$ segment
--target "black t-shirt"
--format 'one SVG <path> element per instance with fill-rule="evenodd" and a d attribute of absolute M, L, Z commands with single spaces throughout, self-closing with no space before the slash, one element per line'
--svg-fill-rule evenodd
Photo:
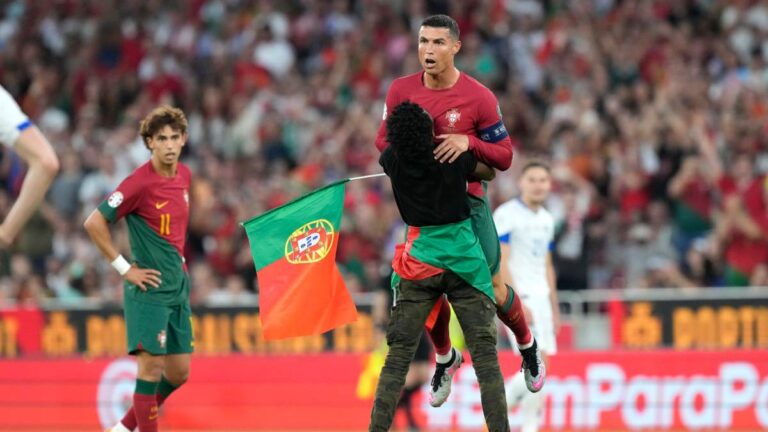
<path fill-rule="evenodd" d="M 404 222 L 410 226 L 430 226 L 454 223 L 467 219 L 470 215 L 470 211 L 467 198 L 467 180 L 474 171 L 477 164 L 475 156 L 469 152 L 465 152 L 453 163 L 441 163 L 433 158 L 427 164 L 417 164 L 399 159 L 397 154 L 390 145 L 380 155 L 379 163 L 390 178 L 397 206 Z"/>

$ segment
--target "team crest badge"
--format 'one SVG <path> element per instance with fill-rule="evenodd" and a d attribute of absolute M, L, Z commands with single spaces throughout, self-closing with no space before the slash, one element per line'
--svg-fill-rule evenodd
<path fill-rule="evenodd" d="M 448 122 L 448 127 L 450 128 L 454 128 L 456 124 L 460 119 L 461 115 L 460 111 L 455 108 L 448 111 L 445 116 Z"/>
<path fill-rule="evenodd" d="M 166 331 L 165 330 L 161 330 L 157 335 L 157 339 L 159 343 L 161 348 L 165 348 L 167 339 Z"/>
<path fill-rule="evenodd" d="M 107 202 L 110 208 L 116 208 L 122 203 L 124 198 L 123 194 L 119 191 L 115 191 L 109 196 Z"/>
<path fill-rule="evenodd" d="M 328 220 L 320 219 L 305 224 L 293 232 L 286 241 L 285 248 L 285 254 L 286 260 L 292 264 L 301 264 L 312 263 L 320 261 L 330 253 L 334 240 L 334 229 L 332 224 Z"/>

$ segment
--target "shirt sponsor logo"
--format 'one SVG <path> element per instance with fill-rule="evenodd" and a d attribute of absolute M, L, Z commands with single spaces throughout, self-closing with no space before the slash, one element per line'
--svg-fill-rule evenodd
<path fill-rule="evenodd" d="M 295 230 L 288 238 L 285 245 L 285 256 L 288 262 L 295 264 L 301 264 L 318 262 L 325 258 L 329 253 L 333 245 L 334 237 L 334 232 L 333 225 L 328 221 L 324 219 L 320 219 L 308 223 Z"/>
<path fill-rule="evenodd" d="M 123 194 L 119 191 L 114 191 L 109 197 L 107 201 L 108 205 L 112 208 L 116 208 L 123 202 L 124 198 Z"/>

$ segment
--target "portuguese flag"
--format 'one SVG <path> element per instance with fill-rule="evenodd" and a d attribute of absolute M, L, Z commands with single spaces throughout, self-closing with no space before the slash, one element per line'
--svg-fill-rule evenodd
<path fill-rule="evenodd" d="M 249 240 L 252 255 L 258 275 L 260 314 L 266 340 L 319 334 L 356 320 L 357 316 L 355 305 L 345 287 L 343 279 L 335 262 L 345 191 L 346 179 L 319 189 L 243 223 Z"/>

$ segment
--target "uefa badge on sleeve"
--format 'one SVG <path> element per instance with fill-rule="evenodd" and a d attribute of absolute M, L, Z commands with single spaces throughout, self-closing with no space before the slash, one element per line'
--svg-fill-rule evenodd
<path fill-rule="evenodd" d="M 124 198 L 123 194 L 119 191 L 115 191 L 109 196 L 107 201 L 108 205 L 112 208 L 116 208 L 122 203 Z"/>

